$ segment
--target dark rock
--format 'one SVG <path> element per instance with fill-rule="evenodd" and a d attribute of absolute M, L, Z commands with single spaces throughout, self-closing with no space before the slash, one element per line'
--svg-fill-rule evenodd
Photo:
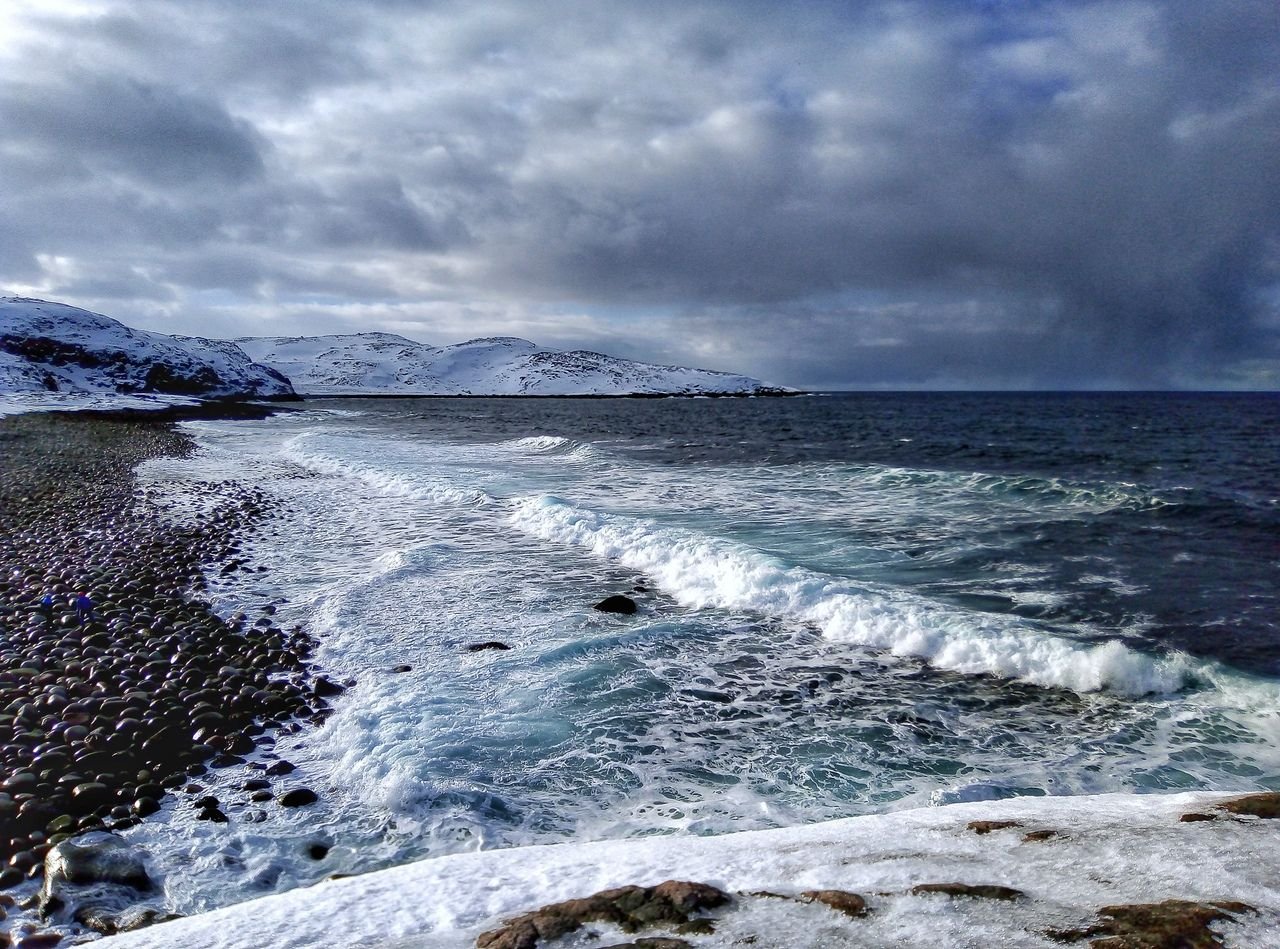
<path fill-rule="evenodd" d="M 1180 822 L 1200 822 L 1213 821 L 1217 819 L 1214 815 L 1193 812 L 1181 815 L 1179 819 Z"/>
<path fill-rule="evenodd" d="M 56 933 L 48 932 L 21 935 L 13 945 L 15 949 L 50 949 L 62 943 L 62 936 Z"/>
<path fill-rule="evenodd" d="M 309 788 L 302 787 L 289 790 L 278 798 L 278 802 L 285 807 L 297 807 L 312 804 L 318 800 L 317 794 Z"/>
<path fill-rule="evenodd" d="M 491 650 L 504 651 L 511 650 L 510 646 L 499 641 L 488 641 L 469 644 L 466 648 L 468 652 L 478 652 Z"/>
<path fill-rule="evenodd" d="M 975 820 L 969 822 L 966 826 L 970 830 L 979 835 L 985 835 L 997 830 L 1020 827 L 1022 826 L 1020 822 L 1011 820 Z"/>
<path fill-rule="evenodd" d="M 1026 833 L 1022 838 L 1022 842 L 1027 843 L 1036 842 L 1040 842 L 1062 836 L 1059 831 L 1050 829 L 1044 829 Z"/>
<path fill-rule="evenodd" d="M 119 933 L 134 931 L 156 923 L 182 918 L 180 914 L 166 913 L 151 907 L 132 907 L 121 913 L 115 913 L 102 906 L 87 906 L 75 911 L 74 920 L 87 928 L 103 935 L 113 935 Z"/>
<path fill-rule="evenodd" d="M 326 698 L 336 696 L 341 694 L 345 691 L 344 687 L 336 683 L 324 676 L 318 676 L 313 683 L 313 692 L 317 697 Z"/>
<path fill-rule="evenodd" d="M 215 806 L 209 806 L 199 811 L 196 816 L 197 820 L 202 820 L 220 824 L 229 822 L 229 819 L 224 812 Z"/>
<path fill-rule="evenodd" d="M 910 892 L 914 895 L 942 894 L 951 897 L 966 897 L 1007 901 L 1013 901 L 1025 895 L 1022 891 L 999 885 L 971 885 L 960 883 L 932 883 L 913 886 Z"/>
<path fill-rule="evenodd" d="M 394 667 L 390 670 L 393 673 L 406 673 L 412 671 L 412 666 L 407 664 L 401 664 Z"/>
<path fill-rule="evenodd" d="M 310 844 L 307 850 L 308 856 L 314 860 L 321 860 L 326 857 L 331 848 L 328 844 L 318 843 Z"/>
<path fill-rule="evenodd" d="M 656 926 L 675 926 L 691 923 L 693 914 L 730 902 L 729 895 L 710 885 L 681 881 L 668 881 L 653 887 L 627 886 L 603 891 L 589 897 L 557 903 L 506 921 L 501 928 L 482 934 L 476 941 L 476 949 L 536 949 L 540 939 L 550 941 L 576 931 L 589 922 L 603 922 L 615 925 L 629 933 Z"/>
<path fill-rule="evenodd" d="M 817 902 L 830 907 L 852 918 L 858 918 L 866 915 L 866 903 L 864 898 L 857 894 L 846 891 L 831 889 L 807 891 L 800 894 L 800 902 Z"/>
<path fill-rule="evenodd" d="M 145 817 L 160 810 L 160 804 L 152 798 L 148 797 L 140 797 L 135 799 L 132 805 L 132 811 L 140 817 Z"/>
<path fill-rule="evenodd" d="M 77 920 L 94 928 L 98 925 L 107 926 L 98 932 L 114 932 L 116 923 L 106 924 L 103 920 L 114 919 L 145 897 L 155 888 L 139 852 L 118 836 L 103 832 L 91 832 L 61 842 L 49 850 L 44 863 L 44 880 L 38 899 L 40 916 L 47 918 L 69 907 Z"/>
<path fill-rule="evenodd" d="M 292 773 L 297 767 L 290 762 L 282 759 L 276 762 L 267 768 L 265 773 L 270 776 L 282 776 Z"/>
<path fill-rule="evenodd" d="M 611 595 L 593 606 L 597 611 L 628 615 L 636 614 L 637 608 L 636 600 L 624 595 Z"/>
<path fill-rule="evenodd" d="M 602 949 L 692 949 L 692 945 L 685 940 L 667 937 L 643 937 L 634 941 L 602 947 Z"/>
<path fill-rule="evenodd" d="M 103 883 L 125 887 L 141 892 L 149 892 L 153 886 L 140 854 L 122 838 L 106 832 L 91 832 L 62 842 L 50 850 L 45 860 L 44 898 L 57 892 L 62 884 L 87 885 Z"/>
<path fill-rule="evenodd" d="M 1086 929 L 1076 930 L 1052 930 L 1045 933 L 1052 939 L 1069 943 L 1089 939 L 1093 949 L 1224 949 L 1222 938 L 1208 927 L 1213 922 L 1234 922 L 1241 914 L 1257 912 L 1255 908 L 1243 903 L 1231 901 L 1208 903 L 1174 900 L 1153 904 L 1127 904 L 1103 907 L 1098 912 L 1101 922 Z"/>

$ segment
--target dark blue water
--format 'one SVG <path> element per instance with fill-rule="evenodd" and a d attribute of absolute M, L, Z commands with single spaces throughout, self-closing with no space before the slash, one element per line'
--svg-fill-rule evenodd
<path fill-rule="evenodd" d="M 1043 520 L 1016 528 L 973 526 L 967 549 L 932 557 L 928 530 L 913 531 L 891 520 L 864 528 L 866 543 L 904 549 L 914 561 L 899 567 L 902 584 L 970 608 L 1016 614 L 1053 623 L 1089 623 L 1101 628 L 1129 628 L 1140 618 L 1145 638 L 1263 675 L 1280 675 L 1280 396 L 1273 394 L 1069 393 L 858 393 L 782 399 L 619 400 L 553 399 L 377 400 L 383 426 L 411 425 L 419 432 L 449 440 L 492 441 L 546 434 L 608 444 L 617 452 L 668 466 L 771 465 L 782 471 L 825 462 L 1011 476 L 1004 490 L 1034 496 L 1053 484 L 1115 486 L 1154 499 L 1087 514 L 1047 506 Z M 973 575 L 989 574 L 1011 560 L 1031 567 L 1062 598 L 1042 606 L 965 592 Z M 1110 583 L 1092 582 L 1098 557 L 1107 561 Z"/>

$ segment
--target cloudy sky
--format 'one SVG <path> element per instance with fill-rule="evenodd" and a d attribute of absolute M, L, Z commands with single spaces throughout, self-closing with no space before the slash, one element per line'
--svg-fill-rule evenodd
<path fill-rule="evenodd" d="M 780 384 L 838 388 L 1280 386 L 1280 6 L 1275 0 L 802 2 L 770 0 L 511 0 L 4 0 L 0 27 L 0 291 L 76 303 L 148 329 L 216 336 L 391 330 L 436 345 L 481 335 L 521 335 L 547 345 L 749 372 Z"/>

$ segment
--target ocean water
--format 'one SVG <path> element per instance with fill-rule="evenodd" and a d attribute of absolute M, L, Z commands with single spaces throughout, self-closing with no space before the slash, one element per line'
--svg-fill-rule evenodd
<path fill-rule="evenodd" d="M 183 518 L 208 501 L 208 481 L 249 479 L 283 501 L 282 511 L 244 546 L 251 569 L 214 581 L 215 602 L 227 613 L 275 604 L 281 624 L 304 623 L 320 640 L 317 663 L 336 679 L 353 681 L 325 725 L 278 738 L 275 753 L 299 765 L 287 781 L 320 790 L 320 804 L 246 823 L 234 791 L 247 775 L 225 768 L 205 782 L 230 802 L 231 825 L 202 825 L 182 800 L 133 832 L 156 855 L 176 910 L 187 913 L 347 873 L 463 850 L 668 833 L 716 834 L 959 801 L 1104 792 L 1280 789 L 1280 398 L 1269 395 L 855 395 L 779 399 L 541 400 L 483 399 L 321 400 L 263 421 L 189 423 L 202 448 L 192 459 L 152 461 L 141 473 L 164 516 Z M 616 592 L 638 601 L 634 617 L 598 613 L 592 604 Z M 497 640 L 510 650 L 470 652 L 467 645 Z M 307 855 L 315 842 L 331 848 L 321 861 Z"/>

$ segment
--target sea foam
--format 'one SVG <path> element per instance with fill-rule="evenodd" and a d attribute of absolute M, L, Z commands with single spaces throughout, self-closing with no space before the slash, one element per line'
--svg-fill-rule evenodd
<path fill-rule="evenodd" d="M 1178 654 L 1155 655 L 1141 652 L 1115 640 L 1097 644 L 1080 643 L 1026 625 L 996 622 L 901 593 L 892 595 L 857 589 L 844 580 L 792 565 L 738 543 L 682 529 L 661 526 L 651 520 L 598 513 L 547 495 L 515 501 L 510 518 L 516 526 L 544 540 L 572 544 L 646 573 L 681 604 L 689 607 L 745 610 L 818 626 L 829 639 L 874 647 L 897 655 L 923 658 L 938 668 L 970 674 L 988 674 L 1081 692 L 1107 690 L 1133 695 L 1179 691 L 1190 683 L 1196 670 L 1190 659 Z"/>

